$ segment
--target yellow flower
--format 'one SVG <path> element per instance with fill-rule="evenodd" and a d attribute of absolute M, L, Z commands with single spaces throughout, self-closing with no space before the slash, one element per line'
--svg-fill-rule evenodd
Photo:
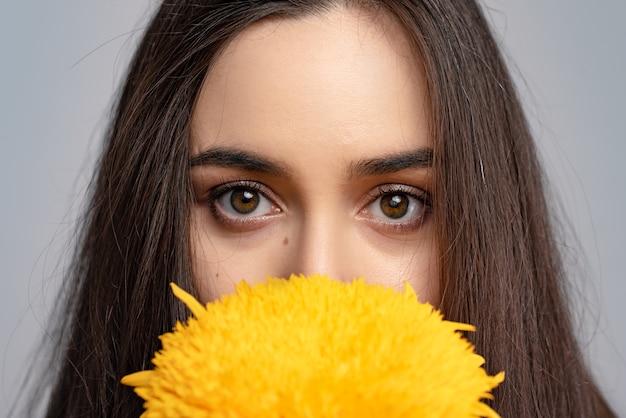
<path fill-rule="evenodd" d="M 161 335 L 162 349 L 153 357 L 154 370 L 137 372 L 123 378 L 122 383 L 134 387 L 137 394 L 145 400 L 143 418 L 170 417 L 360 417 L 499 417 L 481 399 L 493 397 L 489 392 L 504 380 L 504 372 L 490 377 L 482 367 L 484 360 L 457 331 L 474 331 L 473 326 L 443 320 L 440 313 L 427 304 L 421 304 L 407 283 L 403 294 L 381 286 L 365 284 L 362 279 L 348 284 L 317 276 L 293 276 L 288 280 L 268 278 L 268 282 L 251 286 L 244 282 L 237 285 L 236 292 L 204 307 L 191 296 L 172 284 L 174 294 L 187 305 L 194 315 L 186 324 L 178 323 L 173 332 Z"/>

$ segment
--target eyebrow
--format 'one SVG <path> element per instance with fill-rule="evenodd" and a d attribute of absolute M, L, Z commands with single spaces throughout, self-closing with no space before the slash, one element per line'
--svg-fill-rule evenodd
<path fill-rule="evenodd" d="M 202 152 L 195 156 L 191 157 L 190 162 L 191 167 L 209 165 L 242 169 L 248 171 L 264 173 L 284 177 L 289 177 L 289 172 L 283 165 L 251 152 L 227 148 L 214 148 Z M 421 148 L 413 151 L 393 154 L 380 158 L 364 159 L 350 164 L 348 171 L 350 178 L 390 174 L 410 168 L 426 168 L 432 166 L 433 152 L 432 148 Z"/>
<path fill-rule="evenodd" d="M 280 176 L 288 177 L 288 170 L 280 164 L 250 152 L 226 148 L 214 148 L 205 151 L 191 158 L 190 163 L 191 167 L 206 165 L 210 165 L 224 167 L 238 168 L 244 170 L 265 173 Z"/>
<path fill-rule="evenodd" d="M 349 174 L 350 178 L 359 177 L 381 175 L 393 173 L 406 169 L 413 168 L 427 168 L 432 166 L 433 158 L 433 150 L 430 148 L 420 148 L 413 151 L 394 154 L 389 155 L 382 158 L 366 159 L 358 161 L 350 165 L 349 170 Z"/>

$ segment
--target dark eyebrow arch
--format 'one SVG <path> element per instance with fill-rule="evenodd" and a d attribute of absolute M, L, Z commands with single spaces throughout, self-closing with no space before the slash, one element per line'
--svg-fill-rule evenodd
<path fill-rule="evenodd" d="M 433 150 L 430 148 L 421 148 L 416 150 L 404 153 L 393 154 L 380 158 L 369 159 L 361 160 L 352 164 L 349 169 L 349 174 L 350 178 L 359 177 L 380 175 L 393 173 L 410 168 L 427 168 L 432 166 L 433 156 Z"/>
<path fill-rule="evenodd" d="M 258 172 L 270 174 L 278 176 L 288 177 L 288 172 L 286 168 L 277 163 L 253 153 L 245 151 L 227 148 L 215 148 L 204 151 L 197 155 L 190 158 L 190 167 L 206 165 L 211 165 L 215 166 L 236 168 L 248 171 Z"/>

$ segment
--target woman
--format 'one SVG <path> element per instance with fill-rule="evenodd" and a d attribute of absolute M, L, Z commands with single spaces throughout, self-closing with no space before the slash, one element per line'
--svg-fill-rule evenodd
<path fill-rule="evenodd" d="M 575 342 L 561 288 L 564 276 L 553 236 L 534 147 L 513 87 L 478 5 L 443 1 L 239 1 L 163 4 L 152 21 L 134 59 L 116 109 L 96 178 L 62 317 L 71 325 L 60 330 L 59 371 L 48 406 L 48 416 L 139 416 L 142 402 L 118 380 L 130 372 L 147 368 L 161 335 L 187 314 L 168 292 L 167 283 L 173 279 L 206 301 L 230 290 L 233 282 L 270 274 L 325 272 L 342 280 L 361 275 L 393 286 L 408 277 L 422 298 L 439 306 L 448 319 L 476 324 L 479 330 L 470 337 L 486 360 L 489 373 L 506 370 L 508 379 L 495 391 L 494 409 L 504 416 L 613 416 L 586 371 Z"/>

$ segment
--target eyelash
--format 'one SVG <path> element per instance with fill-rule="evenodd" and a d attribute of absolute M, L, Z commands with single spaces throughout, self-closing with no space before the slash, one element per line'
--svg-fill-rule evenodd
<path fill-rule="evenodd" d="M 262 226 L 267 219 L 283 211 L 280 201 L 270 189 L 261 183 L 251 180 L 237 180 L 217 185 L 209 191 L 208 204 L 213 217 L 222 224 L 229 227 L 240 228 Z M 375 224 L 380 228 L 398 232 L 412 230 L 418 228 L 432 211 L 430 194 L 422 189 L 404 184 L 385 184 L 377 186 L 372 192 L 367 194 L 367 200 L 361 204 L 360 218 L 365 219 Z M 263 205 L 268 206 L 266 213 L 251 216 L 231 214 L 227 214 L 227 208 L 220 208 L 219 200 L 223 198 L 229 193 L 235 191 L 246 191 L 244 190 L 254 191 L 264 200 Z M 379 216 L 372 213 L 373 205 L 382 198 L 395 195 L 403 195 L 412 200 L 406 213 L 410 210 L 421 212 L 409 221 L 393 221 L 388 215 Z M 422 205 L 417 210 L 414 206 L 415 204 Z M 380 209 L 374 207 L 374 211 L 380 211 Z M 404 214 L 399 217 L 404 218 Z"/>

